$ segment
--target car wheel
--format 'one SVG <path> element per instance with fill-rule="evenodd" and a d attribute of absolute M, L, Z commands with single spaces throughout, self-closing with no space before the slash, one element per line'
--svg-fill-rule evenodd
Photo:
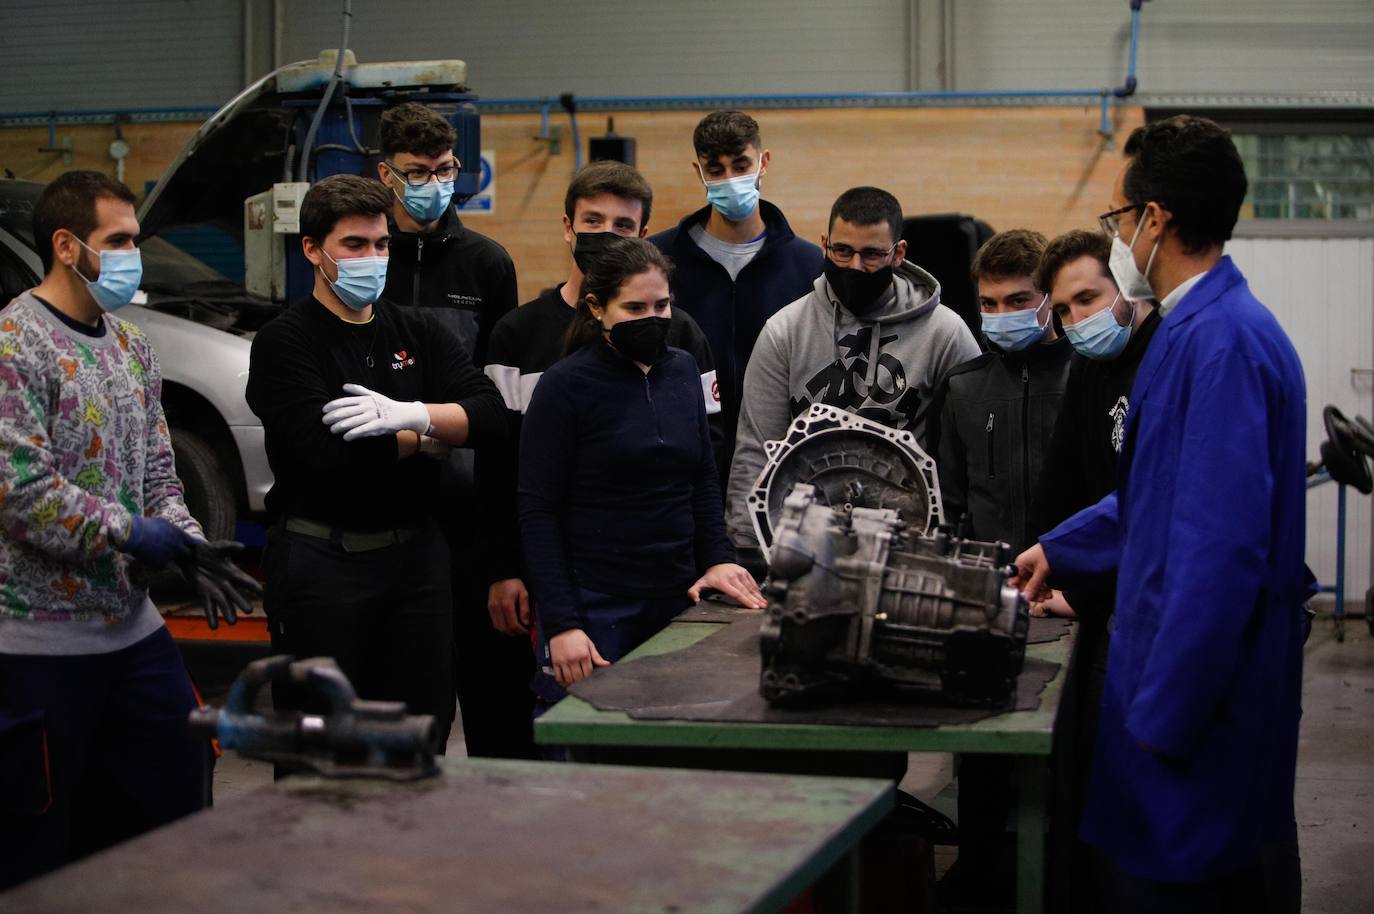
<path fill-rule="evenodd" d="M 196 433 L 173 427 L 170 432 L 175 458 L 177 473 L 183 485 L 185 502 L 192 515 L 201 525 L 210 541 L 233 539 L 237 522 L 237 508 L 234 490 L 229 477 L 212 447 Z"/>

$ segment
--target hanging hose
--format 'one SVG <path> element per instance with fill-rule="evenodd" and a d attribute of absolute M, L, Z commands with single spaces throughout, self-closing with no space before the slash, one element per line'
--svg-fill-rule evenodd
<path fill-rule="evenodd" d="M 311 151 L 320 125 L 337 86 L 341 79 L 341 72 L 348 43 L 351 19 L 351 0 L 344 0 L 342 37 L 333 72 L 326 86 L 320 103 L 312 119 L 300 154 L 296 177 L 297 181 L 308 181 L 309 166 L 312 160 Z"/>
<path fill-rule="evenodd" d="M 569 116 L 574 151 L 575 169 L 580 169 L 582 164 L 582 153 L 580 141 L 580 134 L 576 116 L 576 100 L 573 93 L 564 93 L 560 95 L 560 104 L 567 112 Z"/>

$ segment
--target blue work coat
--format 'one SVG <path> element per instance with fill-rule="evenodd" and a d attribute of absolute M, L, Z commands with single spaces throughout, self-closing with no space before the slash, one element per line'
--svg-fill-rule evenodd
<path fill-rule="evenodd" d="M 1144 879 L 1194 883 L 1257 862 L 1263 844 L 1292 837 L 1305 599 L 1305 385 L 1298 356 L 1274 317 L 1253 295 L 1229 257 L 1223 257 L 1164 319 L 1139 369 L 1130 399 L 1117 491 L 1041 538 L 1055 580 L 1118 568 L 1116 612 L 1096 748 L 1081 835 L 1127 872 Z"/>

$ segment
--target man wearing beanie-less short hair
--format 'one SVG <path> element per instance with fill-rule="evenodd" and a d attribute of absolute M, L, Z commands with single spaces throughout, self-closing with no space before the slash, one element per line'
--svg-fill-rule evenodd
<path fill-rule="evenodd" d="M 953 369 L 941 383 L 928 429 L 927 447 L 936 460 L 946 520 L 975 540 L 1007 542 L 1018 552 L 1035 539 L 1030 520 L 1032 495 L 1044 467 L 1067 378 L 1071 347 L 1055 330 L 1048 292 L 1035 284 L 1034 275 L 1047 241 L 1039 232 L 1015 229 L 995 234 L 977 251 L 971 270 L 976 287 L 987 351 Z M 960 835 L 958 860 L 941 882 L 942 895 L 950 900 L 993 902 L 1010 894 L 1011 885 L 999 884 L 998 856 L 1011 804 L 1014 763 L 1011 755 L 960 755 L 958 800 Z"/>
<path fill-rule="evenodd" d="M 147 336 L 116 312 L 132 301 L 143 275 L 133 194 L 123 184 L 96 171 L 73 171 L 50 182 L 34 203 L 32 225 L 44 279 L 0 309 L 0 771 L 0 890 L 200 809 L 208 801 L 209 746 L 191 736 L 186 721 L 197 700 L 183 661 L 146 589 L 146 573 L 184 559 L 204 536 L 187 509 L 160 400 L 162 384 L 158 360 Z"/>
<path fill-rule="evenodd" d="M 756 544 L 747 503 L 748 492 L 765 464 L 765 441 L 782 439 L 790 423 L 814 403 L 840 407 L 895 429 L 911 432 L 923 448 L 936 383 L 952 368 L 979 354 L 978 346 L 968 328 L 954 311 L 941 305 L 939 281 L 906 258 L 907 243 L 900 239 L 903 219 L 899 201 L 885 190 L 860 186 L 842 193 L 832 206 L 827 232 L 820 237 L 827 259 L 810 292 L 768 319 L 755 347 L 745 378 L 737 443 L 726 496 L 728 530 L 738 547 Z"/>
<path fill-rule="evenodd" d="M 459 162 L 454 151 L 456 131 L 446 118 L 426 105 L 409 102 L 385 110 L 380 122 L 378 176 L 390 194 L 391 254 L 384 297 L 406 309 L 423 310 L 456 335 L 476 367 L 484 364 L 494 328 L 502 318 L 514 312 L 518 301 L 516 270 L 504 246 L 463 224 L 451 199 L 460 170 L 476 171 L 480 162 Z M 492 691 L 486 677 L 489 664 L 510 647 L 492 631 L 486 609 L 485 534 L 471 519 L 481 508 L 475 481 L 477 456 L 465 449 L 455 449 L 441 465 L 439 496 L 447 507 L 438 520 L 451 548 L 454 624 L 455 682 L 469 754 L 481 754 L 488 741 L 483 737 Z"/>
<path fill-rule="evenodd" d="M 1113 243 L 1108 265 L 1123 298 L 1157 300 L 1162 319 L 1136 374 L 1123 432 L 1118 484 L 1112 494 L 1063 522 L 1018 558 L 1015 582 L 1033 600 L 1065 581 L 1116 571 L 1114 622 L 1081 837 L 1106 859 L 1109 911 L 1214 911 L 1297 912 L 1302 904 L 1294 796 L 1306 616 L 1302 606 L 1316 591 L 1304 563 L 1307 402 L 1301 361 L 1274 315 L 1253 296 L 1240 270 L 1224 252 L 1247 192 L 1244 164 L 1227 130 L 1204 117 L 1176 116 L 1137 128 L 1124 145 L 1125 161 L 1100 222 Z"/>
<path fill-rule="evenodd" d="M 516 270 L 504 246 L 464 225 L 452 203 L 453 187 L 460 171 L 479 169 L 480 162 L 459 162 L 454 152 L 456 130 L 441 114 L 419 103 L 408 102 L 384 111 L 380 123 L 378 175 L 390 195 L 391 258 L 384 298 L 402 307 L 432 309 L 437 320 L 456 335 L 476 365 L 483 363 L 490 334 L 497 321 L 518 304 Z"/>
<path fill-rule="evenodd" d="M 763 324 L 786 305 L 807 294 L 822 268 L 821 250 L 795 235 L 780 209 L 760 197 L 772 153 L 762 145 L 758 122 L 743 111 L 716 111 L 701 119 L 693 133 L 693 176 L 703 184 L 707 205 L 683 218 L 677 225 L 648 239 L 672 258 L 675 266 L 671 281 L 675 309 L 689 313 L 702 326 L 717 368 L 725 441 L 717 457 L 723 486 L 730 470 L 746 368 Z"/>
<path fill-rule="evenodd" d="M 246 399 L 263 424 L 267 456 L 275 479 L 267 498 L 266 607 L 273 647 L 279 653 L 333 657 L 364 699 L 405 701 L 411 713 L 435 715 L 441 750 L 453 718 L 451 585 L 448 546 L 435 521 L 448 508 L 439 497 L 439 463 L 454 446 L 484 447 L 505 435 L 499 394 L 431 311 L 403 311 L 380 297 L 388 267 L 390 193 L 377 182 L 352 175 L 332 175 L 307 192 L 300 209 L 303 254 L 314 268 L 314 291 L 257 332 L 252 347 Z M 273 688 L 277 707 L 313 710 L 295 690 Z"/>

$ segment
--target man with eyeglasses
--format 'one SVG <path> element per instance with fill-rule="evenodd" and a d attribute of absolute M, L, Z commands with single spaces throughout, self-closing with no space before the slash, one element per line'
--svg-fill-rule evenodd
<path fill-rule="evenodd" d="M 454 184 L 462 166 L 453 151 L 457 131 L 442 115 L 421 104 L 409 102 L 385 110 L 380 122 L 378 174 L 392 201 L 388 220 L 391 233 L 391 252 L 383 298 L 406 309 L 426 312 L 455 335 L 476 366 L 484 364 L 493 327 L 517 306 L 517 280 L 512 260 L 502 245 L 464 225 L 452 204 Z M 455 657 L 455 683 L 465 729 L 479 749 L 482 745 L 487 691 L 481 681 L 488 662 L 502 651 L 489 624 L 479 525 L 471 522 L 478 509 L 472 451 L 456 450 L 445 457 L 440 469 L 439 496 L 444 506 L 439 522 L 452 550 Z"/>
<path fill-rule="evenodd" d="M 465 226 L 452 205 L 454 184 L 465 163 L 458 162 L 453 150 L 457 132 L 443 116 L 420 103 L 408 102 L 389 109 L 381 117 L 379 144 L 382 157 L 376 168 L 393 199 L 389 220 L 392 235 L 391 258 L 384 298 L 403 307 L 434 309 L 434 316 L 456 335 L 476 365 L 484 363 L 487 341 L 496 322 L 518 304 L 516 272 L 510 256 L 499 243 Z"/>
<path fill-rule="evenodd" d="M 1136 129 L 1129 138 L 1105 227 L 1113 236 L 1109 265 L 1119 290 L 1129 299 L 1156 298 L 1163 318 L 1136 374 L 1123 434 L 1118 483 L 1113 494 L 1064 521 L 1018 558 L 1016 583 L 1033 600 L 1055 584 L 1109 571 L 1117 574 L 1115 612 L 1091 775 L 1080 836 L 1105 856 L 1107 910 L 1297 912 L 1301 898 L 1294 797 L 1306 600 L 1312 583 L 1303 563 L 1305 528 L 1306 397 L 1301 363 L 1275 317 L 1252 295 L 1241 272 L 1224 252 L 1248 189 L 1243 163 L 1227 131 L 1207 119 L 1180 115 Z"/>
<path fill-rule="evenodd" d="M 703 118 L 693 131 L 694 177 L 701 181 L 708 205 L 684 217 L 678 225 L 655 235 L 649 240 L 671 257 L 675 267 L 670 281 L 675 310 L 691 314 L 705 333 L 717 366 L 725 440 L 717 455 L 723 484 L 727 478 L 733 453 L 746 366 L 764 323 L 787 304 L 806 294 L 823 267 L 820 249 L 795 235 L 780 209 L 760 197 L 762 178 L 767 174 L 771 152 L 762 146 L 758 122 L 743 111 L 716 111 Z"/>
<path fill-rule="evenodd" d="M 900 240 L 903 218 L 900 203 L 889 193 L 876 187 L 857 187 L 844 192 L 834 203 L 821 244 L 826 253 L 822 275 L 816 279 L 810 293 L 785 307 L 765 323 L 745 373 L 737 442 L 727 490 L 727 521 L 731 536 L 740 547 L 757 546 L 746 499 L 765 462 L 764 442 L 783 438 L 791 421 L 815 403 L 837 406 L 896 429 L 910 431 L 924 447 L 927 421 L 937 381 L 955 366 L 979 354 L 978 345 L 958 314 L 940 304 L 940 285 L 932 275 L 905 259 L 907 242 Z"/>

